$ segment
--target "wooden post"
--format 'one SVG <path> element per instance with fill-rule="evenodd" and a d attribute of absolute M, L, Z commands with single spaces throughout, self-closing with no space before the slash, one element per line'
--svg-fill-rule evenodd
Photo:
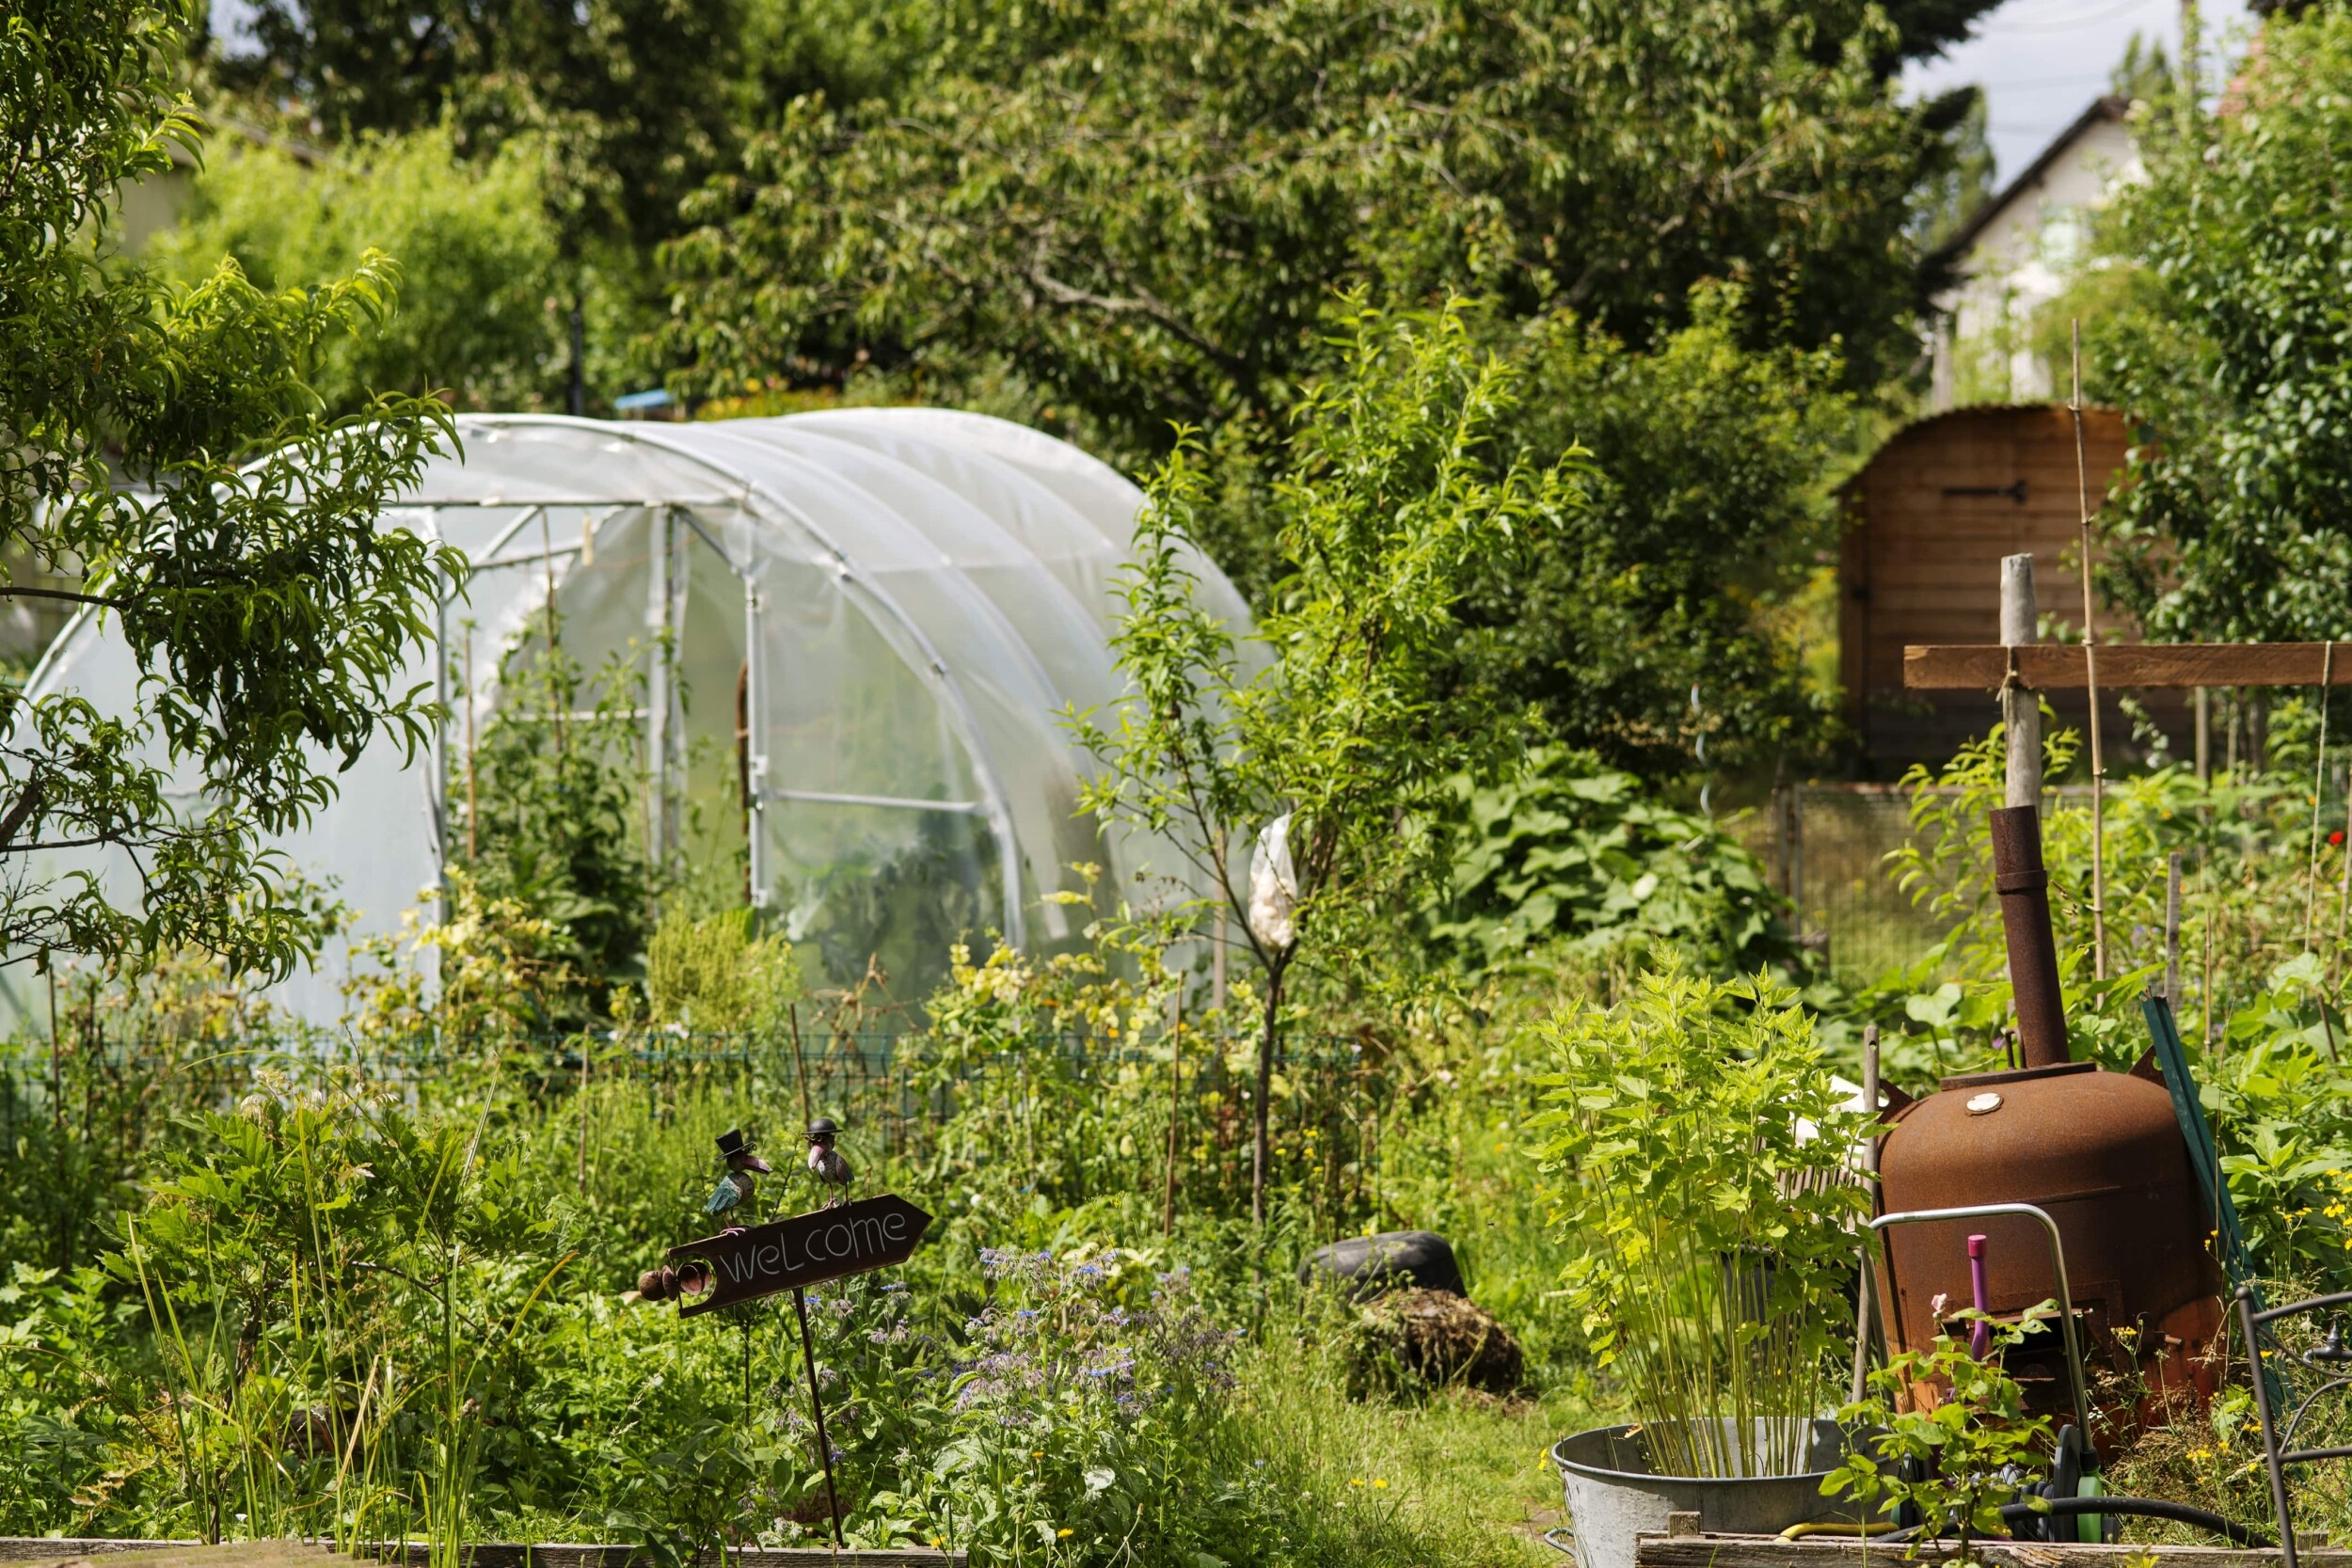
<path fill-rule="evenodd" d="M 2088 497 L 2087 460 L 2082 420 L 2080 323 L 2078 318 L 2073 322 L 2073 398 L 2070 405 L 2077 452 L 2080 572 L 2091 770 L 2092 857 L 2092 912 L 2094 976 L 2103 981 L 2107 975 L 2104 862 L 2104 795 L 2105 767 L 2097 671 L 2097 639 L 2093 607 L 2090 512 Z"/>
<path fill-rule="evenodd" d="M 2006 671 L 2001 698 L 2006 745 L 2006 807 L 2039 806 L 2042 792 L 2042 754 L 2039 696 Z M 2001 562 L 2000 595 L 2000 641 L 2006 649 L 2029 645 L 2038 641 L 2038 613 L 2031 553 L 2006 556 Z"/>

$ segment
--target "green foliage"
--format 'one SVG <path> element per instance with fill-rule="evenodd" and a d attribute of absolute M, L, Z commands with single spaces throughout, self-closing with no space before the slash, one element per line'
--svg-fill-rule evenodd
<path fill-rule="evenodd" d="M 167 169 L 172 146 L 194 147 L 199 126 L 178 85 L 196 8 L 178 0 L 62 0 L 13 8 L 0 24 L 0 119 L 15 170 L 0 196 L 0 556 L 87 575 L 85 603 L 104 607 L 144 680 L 135 712 L 104 716 L 75 695 L 10 693 L 0 718 L 0 854 L 8 858 L 0 942 L 9 953 L 214 951 L 243 968 L 282 975 L 316 949 L 321 928 L 286 864 L 262 840 L 301 827 L 334 797 L 333 772 L 380 736 L 414 753 L 426 737 L 430 706 L 403 679 L 431 632 L 423 606 L 457 569 L 456 557 L 376 518 L 451 435 L 448 412 L 436 403 L 381 397 L 346 420 L 322 417 L 309 376 L 319 356 L 381 323 L 396 274 L 372 251 L 349 274 L 278 293 L 258 288 L 230 261 L 179 289 L 133 265 L 104 265 L 118 186 Z M 92 878 L 28 863 L 37 850 L 100 847 L 120 850 L 138 868 L 138 896 L 115 904 Z M 0 584 L 9 598 L 42 591 Z"/>
<path fill-rule="evenodd" d="M 1864 1116 L 1842 1108 L 1811 1018 L 1790 991 L 1763 978 L 1716 983 L 1668 971 L 1642 975 L 1632 995 L 1613 1007 L 1565 1010 L 1544 1032 L 1551 1070 L 1541 1079 L 1547 1108 L 1527 1126 L 1551 1184 L 1561 1239 L 1577 1249 L 1564 1273 L 1570 1302 L 1601 1365 L 1615 1369 L 1661 1473 L 1701 1477 L 1802 1474 L 1805 1433 L 1835 1379 L 1833 1357 L 1853 1249 L 1851 1223 L 1871 1201 L 1850 1171 Z"/>
<path fill-rule="evenodd" d="M 274 115 L 285 105 L 346 142 L 371 132 L 411 132 L 448 122 L 459 128 L 467 152 L 486 156 L 512 139 L 534 139 L 548 168 L 549 211 L 562 230 L 566 260 L 577 261 L 600 242 L 643 249 L 675 230 L 680 197 L 721 163 L 735 140 L 733 83 L 739 66 L 744 8 L 735 0 L 701 5 L 674 0 L 591 0 L 566 7 L 437 0 L 406 7 L 375 0 L 260 0 L 247 24 L 257 48 L 211 61 L 215 75 Z"/>
<path fill-rule="evenodd" d="M 1574 456 L 1542 471 L 1516 462 L 1497 472 L 1491 447 L 1515 399 L 1510 370 L 1473 345 L 1466 307 L 1391 318 L 1351 301 L 1341 373 L 1304 391 L 1276 500 L 1279 545 L 1291 570 L 1258 630 L 1274 661 L 1246 666 L 1227 630 L 1195 604 L 1184 553 L 1216 506 L 1190 440 L 1156 473 L 1120 592 L 1128 606 L 1112 641 L 1130 689 L 1108 729 L 1082 718 L 1077 733 L 1104 768 L 1087 787 L 1086 806 L 1174 841 L 1190 860 L 1206 901 L 1234 915 L 1265 984 L 1254 1109 L 1261 1182 L 1267 1157 L 1265 1125 L 1290 965 L 1305 950 L 1332 975 L 1362 968 L 1377 919 L 1431 882 L 1438 864 L 1428 833 L 1397 829 L 1439 801 L 1452 773 L 1486 771 L 1511 739 L 1506 718 L 1485 694 L 1449 691 L 1443 672 L 1466 633 L 1454 613 L 1475 578 L 1521 554 L 1581 501 Z M 1253 921 L 1233 840 L 1281 817 L 1293 823 L 1295 929 Z"/>
<path fill-rule="evenodd" d="M 480 164 L 460 160 L 452 130 L 443 125 L 399 137 L 371 137 L 335 154 L 298 156 L 276 147 L 220 137 L 195 183 L 193 202 L 178 224 L 157 235 L 145 253 L 159 273 L 176 281 L 196 283 L 230 257 L 263 290 L 312 286 L 342 274 L 373 245 L 401 257 L 406 296 L 373 335 L 329 344 L 311 377 L 312 387 L 332 410 L 360 408 L 376 387 L 424 395 L 446 390 L 458 408 L 508 410 L 545 406 L 559 392 L 565 364 L 556 230 L 544 206 L 539 152 L 519 140 Z"/>
<path fill-rule="evenodd" d="M 463 1116 L 420 1119 L 374 1096 L 329 1087 L 318 1093 L 263 1077 L 235 1113 L 209 1115 L 199 1145 L 174 1156 L 104 1265 L 144 1306 L 168 1396 L 168 1426 L 154 1433 L 165 1464 L 197 1528 L 210 1541 L 237 1529 L 367 1539 L 418 1508 L 437 1562 L 455 1564 L 488 1421 L 517 1388 L 529 1316 L 574 1254 L 514 1154 Z M 391 1473 L 407 1476 L 410 1498 L 387 1488 Z"/>
<path fill-rule="evenodd" d="M 1455 290 L 1498 296 L 1515 316 L 1565 305 L 1637 341 L 1681 319 L 1686 291 L 1706 277 L 1749 279 L 1752 334 L 1817 347 L 1841 338 L 1866 373 L 1909 356 L 1915 256 L 1905 231 L 1910 192 L 1945 155 L 1937 118 L 1899 101 L 1887 72 L 1904 45 L 1878 9 L 1836 0 L 1619 6 L 1418 4 L 1374 19 L 1327 0 L 1159 6 L 1130 1 L 1093 11 L 980 6 L 940 28 L 941 45 L 893 96 L 859 106 L 803 98 L 747 145 L 744 172 L 712 182 L 691 209 L 701 225 L 672 251 L 683 344 L 712 390 L 803 364 L 837 376 L 868 360 L 905 368 L 950 397 L 1015 374 L 1041 407 L 1129 452 L 1165 451 L 1167 421 L 1243 429 L 1269 444 L 1300 388 L 1324 364 L 1321 317 L 1335 288 L 1362 283 L 1386 306 Z"/>
<path fill-rule="evenodd" d="M 649 1022 L 658 1027 L 675 1024 L 687 1031 L 721 1035 L 754 1030 L 770 1036 L 785 1025 L 785 1010 L 802 993 L 803 986 L 790 943 L 778 937 L 754 935 L 752 910 L 728 911 L 693 921 L 674 902 L 654 930 L 645 951 L 645 991 Z"/>
<path fill-rule="evenodd" d="M 1461 650 L 1461 679 L 1542 709 L 1556 734 L 1646 777 L 1689 773 L 1703 736 L 1710 767 L 1739 770 L 1821 744 L 1828 711 L 1804 687 L 1802 640 L 1786 609 L 1836 535 L 1825 483 L 1852 430 L 1853 407 L 1836 389 L 1843 367 L 1836 350 L 1755 349 L 1746 344 L 1741 290 L 1708 286 L 1692 291 L 1688 323 L 1635 348 L 1565 311 L 1528 322 L 1508 348 L 1525 377 L 1510 436 L 1539 463 L 1580 446 L 1590 451 L 1588 505 L 1564 518 L 1551 545 L 1522 562 L 1497 562 L 1465 605 L 1461 618 L 1486 634 Z"/>
<path fill-rule="evenodd" d="M 638 715 L 645 700 L 644 649 L 614 655 L 592 680 L 563 645 L 560 620 L 550 610 L 539 636 L 510 648 L 501 661 L 500 698 L 467 758 L 454 842 L 485 899 L 510 901 L 530 915 L 549 921 L 568 937 L 570 968 L 587 990 L 585 1005 L 600 1011 L 611 986 L 640 972 L 659 897 L 674 868 L 654 863 L 648 850 Z"/>
<path fill-rule="evenodd" d="M 1703 968 L 1748 972 L 1794 963 L 1798 954 L 1756 858 L 1708 818 L 1661 804 L 1632 776 L 1601 768 L 1588 755 L 1549 746 L 1532 752 L 1518 773 L 1500 784 L 1481 788 L 1466 774 L 1454 779 L 1443 849 L 1452 866 L 1449 883 L 1423 906 L 1430 939 L 1474 972 L 1506 966 L 1556 939 L 1595 954 L 1639 937 L 1687 955 Z"/>
<path fill-rule="evenodd" d="M 1924 1522 L 1922 1539 L 1939 1539 L 1947 1529 L 1956 1535 L 1963 1560 L 1971 1538 L 2007 1536 L 2000 1510 L 2021 1497 L 2018 1476 L 2041 1468 L 2053 1448 L 2050 1419 L 2025 1415 L 2023 1387 L 2008 1375 L 1998 1356 L 2032 1332 L 2046 1331 L 2042 1319 L 2057 1309 L 2045 1301 L 2017 1323 L 2001 1322 L 1973 1307 L 1959 1309 L 1947 1322 L 1986 1326 L 1989 1356 L 1981 1360 L 1948 1331 L 1939 1334 L 1926 1350 L 1904 1351 L 1870 1372 L 1870 1397 L 1839 1410 L 1842 1422 L 1883 1432 L 1867 1449 L 1857 1449 L 1822 1482 L 1823 1493 L 1892 1508 L 1909 1504 Z"/>
<path fill-rule="evenodd" d="M 2336 638 L 2345 631 L 2339 583 L 2351 572 L 2352 377 L 2343 349 L 2342 275 L 2352 262 L 2352 230 L 2336 166 L 2352 120 L 2343 85 L 2352 78 L 2352 16 L 2337 6 L 2286 9 L 2264 22 L 2261 48 L 2233 84 L 2225 113 L 2167 94 L 2138 126 L 2149 179 L 2126 188 L 2101 227 L 2101 248 L 2144 279 L 2087 334 L 2086 357 L 2102 372 L 2101 393 L 2150 422 L 2114 511 L 2121 550 L 2114 586 L 2154 641 L 2265 641 Z"/>
<path fill-rule="evenodd" d="M 2341 850 L 2331 847 L 2320 858 L 2317 887 L 2309 855 L 2311 797 L 2276 775 L 2217 779 L 2201 787 L 2188 768 L 2164 767 L 2109 781 L 2105 804 L 2109 979 L 2094 979 L 2090 950 L 2091 821 L 2088 801 L 2079 792 L 2053 799 L 2044 811 L 2042 836 L 2068 1017 L 2076 1053 L 2125 1071 L 2148 1046 L 2137 998 L 2162 974 L 2169 856 L 2184 856 L 2182 1027 L 2192 1042 L 2219 1034 L 2237 1008 L 2264 1004 L 2269 974 L 2335 927 Z M 2004 802 L 2003 738 L 1998 726 L 1940 770 L 1912 769 L 1911 839 L 1888 861 L 1888 872 L 1945 934 L 1916 965 L 1883 977 L 1856 1003 L 1856 1013 L 1915 1036 L 1889 1067 L 1920 1077 L 1982 1069 L 2010 1010 L 2005 939 L 1993 886 L 1988 812 Z M 2045 782 L 2055 789 L 2074 764 L 2080 740 L 2045 711 Z"/>

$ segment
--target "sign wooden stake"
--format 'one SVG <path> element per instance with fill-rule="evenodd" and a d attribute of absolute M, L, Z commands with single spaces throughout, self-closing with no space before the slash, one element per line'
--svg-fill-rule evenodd
<path fill-rule="evenodd" d="M 805 1309 L 804 1290 L 796 1286 L 791 1290 L 803 1348 L 817 1441 L 820 1452 L 826 1486 L 829 1523 L 836 1550 L 842 1549 L 843 1542 L 831 1449 L 823 1416 L 820 1392 L 813 1352 L 813 1343 Z"/>

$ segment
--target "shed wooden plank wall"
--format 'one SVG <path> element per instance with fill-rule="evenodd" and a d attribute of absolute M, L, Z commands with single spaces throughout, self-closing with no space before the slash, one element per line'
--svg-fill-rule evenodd
<path fill-rule="evenodd" d="M 1991 701 L 1967 692 L 1927 696 L 1903 690 L 1903 648 L 1911 643 L 1982 643 L 1998 641 L 1999 561 L 2008 554 L 2033 553 L 2041 610 L 2071 625 L 2079 622 L 2079 581 L 2070 564 L 2078 535 L 2076 459 L 2071 414 L 2061 405 L 1963 409 L 1923 420 L 1895 435 L 1845 490 L 1850 524 L 1843 540 L 1840 571 L 1840 664 L 1848 715 L 1872 771 L 1891 775 L 1912 761 L 1940 761 L 1994 721 Z M 2085 413 L 2085 446 L 2094 508 L 2123 464 L 2128 438 L 2124 420 L 2111 409 Z M 2150 705 L 2168 732 L 2184 708 L 2175 699 Z M 2086 715 L 2060 699 L 2055 703 L 2063 720 L 2079 726 Z M 2130 735 L 2122 715 L 2102 703 L 2113 735 Z M 2101 631 L 2114 635 L 2113 617 L 2102 613 Z"/>

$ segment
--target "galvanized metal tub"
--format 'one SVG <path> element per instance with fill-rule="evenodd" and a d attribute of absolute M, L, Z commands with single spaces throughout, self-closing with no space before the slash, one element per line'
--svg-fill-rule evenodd
<path fill-rule="evenodd" d="M 1738 1479 L 1697 1479 L 1657 1475 L 1652 1468 L 1648 1446 L 1633 1426 L 1593 1429 L 1561 1440 L 1550 1454 L 1562 1476 L 1578 1568 L 1632 1568 L 1636 1535 L 1664 1532 L 1672 1512 L 1697 1512 L 1703 1532 L 1772 1535 L 1792 1525 L 1815 1520 L 1862 1521 L 1866 1512 L 1851 1499 L 1822 1495 L 1823 1479 L 1845 1462 L 1853 1435 L 1834 1420 L 1811 1420 L 1804 1474 Z"/>

